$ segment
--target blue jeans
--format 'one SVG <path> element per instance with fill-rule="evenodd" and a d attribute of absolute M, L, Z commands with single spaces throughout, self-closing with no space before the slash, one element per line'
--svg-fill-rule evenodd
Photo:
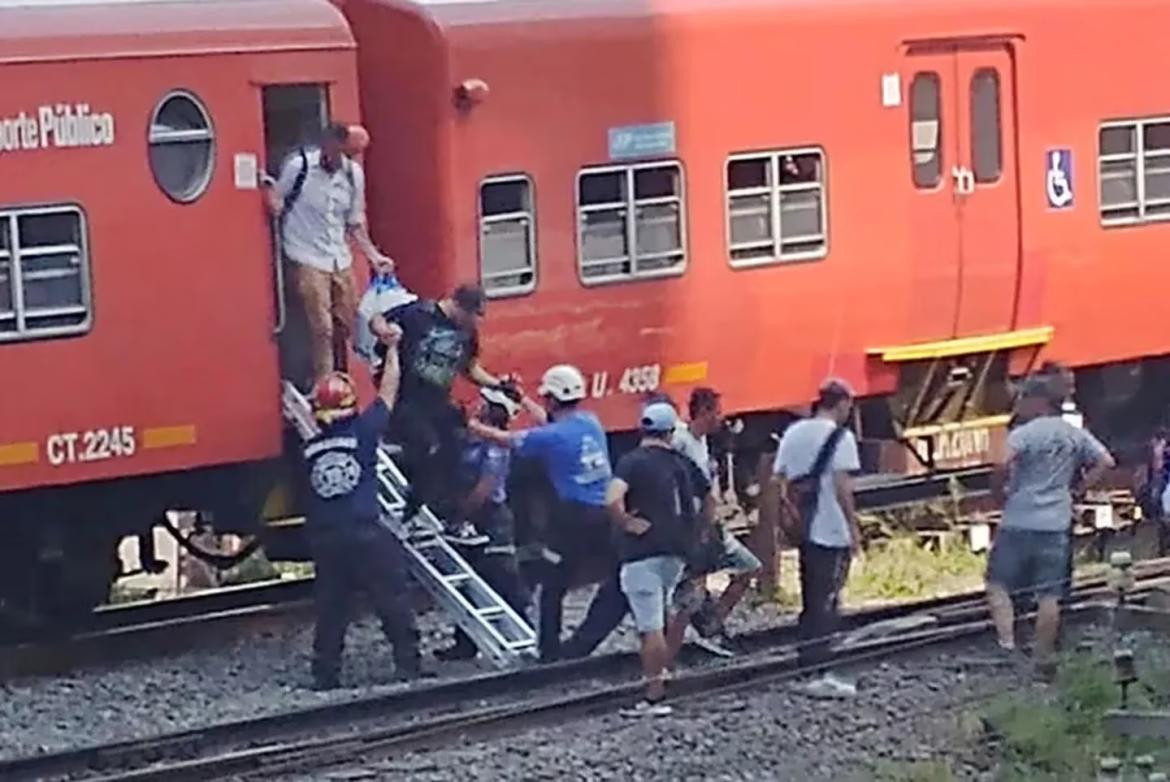
<path fill-rule="evenodd" d="M 1067 531 L 1052 532 L 1017 529 L 1008 527 L 998 531 L 989 556 L 986 579 L 988 583 L 1003 588 L 1013 596 L 1028 592 L 1035 594 L 1036 598 L 1060 598 L 1064 596 L 1069 573 L 1070 537 Z"/>

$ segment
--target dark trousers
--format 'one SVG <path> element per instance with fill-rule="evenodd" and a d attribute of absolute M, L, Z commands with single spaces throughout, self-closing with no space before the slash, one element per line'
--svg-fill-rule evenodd
<path fill-rule="evenodd" d="M 404 557 L 398 543 L 390 533 L 370 523 L 354 522 L 351 530 L 312 533 L 310 539 L 315 568 L 315 594 L 317 614 L 313 652 L 312 672 L 316 678 L 335 679 L 339 672 L 346 631 L 351 620 L 352 604 L 358 592 L 364 592 L 381 623 L 384 634 L 393 646 L 394 658 L 399 672 L 417 671 L 419 664 L 419 640 L 414 618 L 407 601 Z"/>
<path fill-rule="evenodd" d="M 613 558 L 609 526 L 603 508 L 575 502 L 559 501 L 552 507 L 546 530 L 549 547 L 561 557 L 560 563 L 545 569 L 542 585 L 539 612 L 539 641 L 541 656 L 548 661 L 562 656 L 561 639 L 563 599 L 581 565 L 587 559 L 601 554 Z"/>
<path fill-rule="evenodd" d="M 441 516 L 449 515 L 452 497 L 449 491 L 458 469 L 458 461 L 462 446 L 465 424 L 461 411 L 448 401 L 420 401 L 401 398 L 395 409 L 391 428 L 396 440 L 402 447 L 402 468 L 411 488 L 407 501 L 404 518 L 409 520 L 424 503 Z"/>
<path fill-rule="evenodd" d="M 800 578 L 802 597 L 802 609 L 799 619 L 798 633 L 800 642 L 799 663 L 802 667 L 819 665 L 828 659 L 833 639 L 839 624 L 839 598 L 847 577 L 852 555 L 848 548 L 828 547 L 805 541 L 800 550 Z"/>
<path fill-rule="evenodd" d="M 523 617 L 531 600 L 531 594 L 520 573 L 515 543 L 514 519 L 508 506 L 488 503 L 477 513 L 473 514 L 470 520 L 479 531 L 489 537 L 489 542 L 470 562 L 484 580 L 509 606 Z M 454 636 L 455 646 L 468 649 L 474 645 L 470 637 L 457 627 Z"/>
<path fill-rule="evenodd" d="M 588 656 L 617 628 L 629 612 L 628 601 L 620 585 L 620 569 L 616 569 L 613 574 L 601 583 L 590 605 L 585 618 L 570 638 L 563 646 L 562 657 L 569 659 L 574 659 Z"/>

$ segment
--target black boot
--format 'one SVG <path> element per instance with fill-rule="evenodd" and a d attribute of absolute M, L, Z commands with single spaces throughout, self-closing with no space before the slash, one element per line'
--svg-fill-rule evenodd
<path fill-rule="evenodd" d="M 318 691 L 326 691 L 340 688 L 339 674 L 336 666 L 330 666 L 314 661 L 311 667 L 312 678 L 311 689 Z"/>

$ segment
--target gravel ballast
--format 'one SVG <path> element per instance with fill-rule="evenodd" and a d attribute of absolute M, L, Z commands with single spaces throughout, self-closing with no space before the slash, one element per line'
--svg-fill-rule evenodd
<path fill-rule="evenodd" d="M 990 664 L 995 657 L 990 641 L 937 651 L 928 651 L 845 674 L 858 684 L 857 697 L 830 701 L 815 699 L 788 683 L 765 685 L 728 694 L 678 701 L 670 717 L 626 717 L 617 712 L 487 741 L 424 752 L 286 779 L 374 779 L 449 782 L 472 780 L 836 780 L 871 780 L 883 763 L 896 764 L 940 757 L 970 706 L 1003 691 L 1045 687 L 1031 679 L 1024 669 Z M 963 778 L 991 780 L 991 771 L 963 758 L 957 762 Z"/>
<path fill-rule="evenodd" d="M 324 693 L 310 691 L 308 664 L 313 629 L 307 624 L 173 656 L 130 662 L 111 668 L 78 671 L 72 675 L 18 679 L 0 683 L 0 758 L 11 758 L 166 733 L 397 691 L 412 686 L 394 682 L 391 650 L 375 620 L 365 616 L 351 625 L 346 647 L 342 689 Z M 444 680 L 464 677 L 487 669 L 473 662 L 439 664 L 429 653 L 448 644 L 451 629 L 440 613 L 431 612 L 419 618 L 425 662 Z M 774 606 L 750 607 L 745 599 L 728 624 L 739 632 L 777 625 L 783 617 Z M 565 628 L 579 624 L 594 590 L 590 588 L 571 592 L 565 604 Z M 601 647 L 599 653 L 636 649 L 636 636 L 628 619 Z"/>

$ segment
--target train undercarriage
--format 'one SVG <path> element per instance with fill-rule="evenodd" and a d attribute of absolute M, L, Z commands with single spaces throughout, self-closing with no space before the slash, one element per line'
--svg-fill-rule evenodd
<path fill-rule="evenodd" d="M 106 601 L 111 586 L 122 574 L 116 548 L 125 535 L 148 534 L 170 510 L 193 510 L 217 532 L 254 536 L 273 560 L 306 559 L 308 551 L 296 515 L 298 484 L 283 479 L 297 474 L 295 449 L 283 460 L 16 493 L 0 498 L 0 514 L 9 533 L 0 554 L 0 626 L 69 623 Z M 1010 381 L 1033 367 L 1037 343 L 940 355 L 905 354 L 902 361 L 891 361 L 899 375 L 896 393 L 859 400 L 854 425 L 860 436 L 864 472 L 905 476 L 986 465 L 1003 451 L 1011 409 Z M 1111 447 L 1123 468 L 1144 465 L 1150 432 L 1166 424 L 1170 397 L 1170 356 L 1075 369 L 1076 405 L 1091 429 Z M 748 514 L 759 502 L 761 482 L 776 446 L 776 433 L 806 409 L 742 413 L 729 419 L 726 433 L 714 449 L 723 459 L 725 487 Z M 613 444 L 618 451 L 632 444 L 630 433 L 618 433 Z M 211 555 L 212 565 L 225 566 L 238 560 Z M 539 509 L 523 508 L 519 518 L 540 516 Z M 540 505 L 539 492 L 530 492 L 532 504 Z"/>

